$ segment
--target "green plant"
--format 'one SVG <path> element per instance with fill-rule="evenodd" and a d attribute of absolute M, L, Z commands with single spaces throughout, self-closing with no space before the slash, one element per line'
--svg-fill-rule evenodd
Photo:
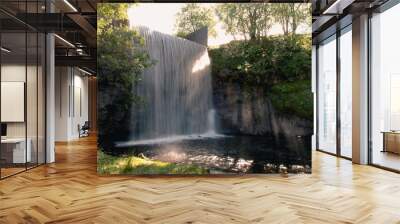
<path fill-rule="evenodd" d="M 284 36 L 282 35 L 262 38 L 260 41 L 233 41 L 227 44 L 214 49 L 210 49 L 209 53 L 212 63 L 212 74 L 215 79 L 223 81 L 234 82 L 238 82 L 245 86 L 257 86 L 268 87 L 281 82 L 310 79 L 311 67 L 310 58 L 311 60 L 311 39 L 309 35 L 304 35 Z"/>
<path fill-rule="evenodd" d="M 272 9 L 274 20 L 281 25 L 284 35 L 295 34 L 297 29 L 300 24 L 305 24 L 310 27 L 311 21 L 311 4 L 299 3 L 278 3 L 272 5 Z"/>
<path fill-rule="evenodd" d="M 99 127 L 98 138 L 99 145 L 110 153 L 114 153 L 114 146 L 116 141 L 126 138 L 129 134 L 130 107 L 136 102 L 140 102 L 140 98 L 132 93 L 132 89 L 135 83 L 139 81 L 139 76 L 145 68 L 151 66 L 151 61 L 146 53 L 139 48 L 143 45 L 143 41 L 138 32 L 129 28 L 127 12 L 129 4 L 112 3 L 98 4 L 98 21 L 97 36 L 98 46 L 97 50 L 98 76 L 99 101 L 98 108 L 98 123 Z"/>
<path fill-rule="evenodd" d="M 223 24 L 226 32 L 236 37 L 238 36 L 251 41 L 259 40 L 263 37 L 266 36 L 273 23 L 272 12 L 272 5 L 268 3 L 243 3 L 239 4 L 235 3 L 226 3 L 220 4 L 216 7 L 216 12 L 220 20 Z"/>
<path fill-rule="evenodd" d="M 216 36 L 216 32 L 215 28 L 216 22 L 214 16 L 213 10 L 196 3 L 188 3 L 177 13 L 176 18 L 175 29 L 177 32 L 177 36 L 184 37 L 191 33 L 192 33 L 204 27 L 208 27 L 208 32 L 210 36 Z"/>
<path fill-rule="evenodd" d="M 190 164 L 180 164 L 165 162 L 143 158 L 135 156 L 113 156 L 105 154 L 102 150 L 98 150 L 98 163 L 97 165 L 98 173 L 103 174 L 134 174 L 138 175 L 151 174 L 192 174 L 190 175 L 199 174 L 208 174 L 208 169 L 196 165 Z"/>
<path fill-rule="evenodd" d="M 300 117 L 311 121 L 313 118 L 313 98 L 311 90 L 311 84 L 310 80 L 298 80 L 300 81 L 287 82 L 274 85 L 268 95 L 269 96 L 274 107 L 277 111 L 281 113 L 290 115 L 294 114 Z"/>

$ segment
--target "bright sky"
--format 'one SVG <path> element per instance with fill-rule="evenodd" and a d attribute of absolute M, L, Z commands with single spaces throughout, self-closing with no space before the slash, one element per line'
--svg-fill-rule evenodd
<path fill-rule="evenodd" d="M 129 18 L 130 20 L 131 26 L 145 26 L 153 30 L 172 35 L 176 34 L 174 29 L 175 21 L 175 16 L 186 3 L 141 3 L 131 7 L 128 11 Z M 225 30 L 223 30 L 223 25 L 221 22 L 217 22 L 216 27 L 217 37 L 209 37 L 208 44 L 210 46 L 215 46 L 227 43 L 233 40 L 233 36 L 225 33 Z M 270 35 L 278 34 L 283 33 L 279 24 L 274 24 L 269 32 Z M 310 27 L 305 27 L 303 26 L 299 28 L 298 32 L 309 32 Z M 214 3 L 202 3 L 203 6 L 208 7 L 212 7 L 218 5 Z"/>

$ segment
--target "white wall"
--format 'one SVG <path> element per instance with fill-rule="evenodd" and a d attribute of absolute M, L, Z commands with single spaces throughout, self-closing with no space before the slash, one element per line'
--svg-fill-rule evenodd
<path fill-rule="evenodd" d="M 79 138 L 78 125 L 83 125 L 85 121 L 88 121 L 88 77 L 84 76 L 84 74 L 77 69 L 72 67 L 56 67 L 55 110 L 55 141 L 67 141 Z M 81 113 L 79 107 L 81 105 Z"/>
<path fill-rule="evenodd" d="M 23 64 L 14 63 L 12 64 L 3 64 L 1 67 L 1 82 L 24 82 L 26 85 L 26 108 L 25 105 L 21 108 L 22 112 L 27 114 L 26 121 L 16 122 L 5 122 L 7 125 L 7 138 L 24 138 L 25 134 L 29 140 L 32 153 L 32 161 L 35 162 L 38 157 L 40 163 L 44 163 L 45 138 L 44 140 L 45 131 L 44 128 L 45 124 L 44 111 L 44 82 L 43 78 L 42 67 L 38 67 L 30 65 L 26 66 Z M 5 111 L 13 113 L 13 111 L 7 111 L 8 110 L 12 110 L 12 108 L 3 107 L 1 111 L 5 112 Z M 3 95 L 2 98 L 7 98 L 8 97 Z M 36 156 L 38 152 L 40 156 Z"/>
<path fill-rule="evenodd" d="M 1 68 L 1 81 L 14 81 L 25 82 L 25 79 L 26 69 L 25 65 L 12 64 L 8 64 L 6 65 L 2 65 Z M 7 125 L 7 137 L 25 137 L 25 122 L 8 122 Z M 6 110 L 6 108 L 2 108 L 2 110 Z M 30 70 L 29 66 L 27 70 Z"/>
<path fill-rule="evenodd" d="M 76 74 L 77 70 L 75 70 L 74 80 L 73 84 L 74 88 L 73 96 L 74 102 L 74 108 L 72 108 L 72 109 L 74 113 L 73 114 L 71 135 L 76 138 L 79 134 L 77 128 L 78 124 L 83 125 L 85 121 L 88 121 L 88 77 L 86 76 L 81 76 L 84 74 L 78 71 L 78 75 Z"/>
<path fill-rule="evenodd" d="M 69 127 L 68 123 L 69 111 L 69 96 L 68 96 L 70 81 L 70 69 L 67 67 L 56 67 L 55 70 L 55 128 L 55 141 L 67 141 L 68 139 Z"/>
<path fill-rule="evenodd" d="M 28 82 L 29 86 L 36 86 L 36 81 L 31 76 L 33 73 L 36 77 L 36 66 L 29 66 L 25 67 L 25 65 L 13 64 L 5 64 L 1 66 L 1 82 L 22 82 L 26 83 L 25 77 L 26 75 L 26 70 L 28 73 Z M 36 121 L 37 117 L 36 113 L 31 112 L 36 110 L 37 102 L 36 88 L 27 88 L 27 106 L 28 106 L 27 110 L 28 129 L 32 127 L 36 131 Z M 8 137 L 25 137 L 25 122 L 7 122 L 7 133 Z M 7 108 L 2 108 L 2 110 L 7 110 Z M 29 138 L 29 132 L 28 135 Z"/>

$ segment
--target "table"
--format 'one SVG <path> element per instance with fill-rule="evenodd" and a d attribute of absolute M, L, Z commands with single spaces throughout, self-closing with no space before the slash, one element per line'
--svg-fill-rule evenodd
<path fill-rule="evenodd" d="M 383 133 L 383 151 L 381 152 L 390 152 L 398 154 L 400 154 L 400 131 L 385 131 L 380 133 Z"/>
<path fill-rule="evenodd" d="M 7 138 L 5 139 L 1 139 L 1 147 L 2 152 L 1 153 L 2 159 L 5 159 L 6 163 L 11 163 L 18 164 L 22 163 L 31 162 L 31 147 L 32 141 L 28 138 L 25 142 L 25 138 Z M 28 143 L 25 152 L 25 148 L 26 142 Z"/>

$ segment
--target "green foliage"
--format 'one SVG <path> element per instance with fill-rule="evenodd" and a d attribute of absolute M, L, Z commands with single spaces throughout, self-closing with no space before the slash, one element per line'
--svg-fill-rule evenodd
<path fill-rule="evenodd" d="M 274 22 L 276 22 L 280 24 L 285 35 L 291 34 L 295 34 L 300 24 L 306 23 L 307 25 L 311 24 L 311 4 L 301 3 L 277 3 L 273 4 L 267 3 L 244 3 L 240 4 L 232 3 L 224 3 L 226 4 L 221 4 L 216 8 L 216 12 L 219 18 L 222 22 L 227 33 L 231 34 L 235 37 L 239 36 L 247 40 L 258 40 L 266 36 Z"/>
<path fill-rule="evenodd" d="M 138 32 L 129 28 L 127 12 L 129 4 L 113 3 L 98 4 L 98 9 L 97 50 L 99 101 L 98 111 L 99 115 L 98 123 L 99 127 L 99 144 L 104 148 L 112 150 L 114 147 L 114 142 L 124 138 L 129 134 L 129 110 L 133 103 L 139 101 L 139 98 L 132 93 L 133 85 L 139 80 L 139 76 L 145 68 L 151 65 L 148 55 L 139 49 L 143 42 Z"/>
<path fill-rule="evenodd" d="M 312 120 L 313 102 L 310 88 L 311 70 L 311 39 L 309 35 L 292 35 L 288 36 L 283 35 L 264 38 L 259 41 L 235 41 L 215 49 L 210 49 L 209 53 L 212 63 L 212 70 L 213 80 L 219 83 L 237 83 L 245 90 L 244 94 L 252 96 L 258 88 L 263 90 L 267 97 L 270 98 L 274 107 L 279 112 L 286 114 L 296 115 L 302 118 Z"/>
<path fill-rule="evenodd" d="M 281 83 L 274 85 L 268 95 L 271 100 L 272 104 L 277 111 L 281 113 L 290 115 L 294 114 L 300 117 L 311 121 L 313 118 L 313 98 L 311 90 L 311 84 L 310 80 L 300 80 L 298 81 Z"/>
<path fill-rule="evenodd" d="M 215 27 L 216 22 L 214 18 L 213 10 L 212 9 L 201 6 L 201 4 L 193 3 L 187 3 L 181 10 L 181 11 L 177 13 L 176 18 L 175 28 L 177 32 L 177 36 L 184 37 L 191 33 L 196 31 L 204 27 L 208 27 L 208 31 L 210 36 L 216 36 L 216 32 Z"/>
<path fill-rule="evenodd" d="M 311 60 L 311 39 L 309 35 L 297 35 L 293 36 L 276 36 L 264 38 L 257 42 L 251 41 L 234 41 L 215 49 L 210 49 L 209 54 L 212 61 L 212 73 L 214 78 L 232 82 L 239 82 L 246 86 L 263 86 L 267 87 L 279 82 L 299 80 L 306 79 L 310 79 L 311 67 L 310 58 Z"/>
<path fill-rule="evenodd" d="M 300 24 L 304 23 L 310 26 L 311 22 L 311 4 L 299 3 L 278 3 L 272 5 L 272 9 L 274 18 L 276 22 L 280 24 L 285 35 L 291 34 L 295 34 L 297 29 Z"/>
<path fill-rule="evenodd" d="M 120 156 L 116 157 L 114 156 L 108 155 L 99 150 L 98 153 L 98 166 L 97 164 L 99 174 L 134 174 L 138 175 L 157 174 L 192 174 L 190 175 L 199 174 L 208 174 L 208 169 L 203 168 L 199 166 L 190 164 L 178 164 L 174 163 L 164 162 L 153 160 L 146 158 L 142 158 L 134 156 Z"/>
<path fill-rule="evenodd" d="M 225 27 L 226 32 L 234 36 L 240 36 L 246 39 L 255 40 L 259 40 L 263 36 L 267 36 L 267 32 L 268 32 L 272 25 L 272 15 L 271 4 L 265 3 L 243 3 L 239 4 L 235 3 L 224 3 L 226 4 L 221 4 L 217 7 L 216 12 L 220 20 L 221 20 Z"/>

